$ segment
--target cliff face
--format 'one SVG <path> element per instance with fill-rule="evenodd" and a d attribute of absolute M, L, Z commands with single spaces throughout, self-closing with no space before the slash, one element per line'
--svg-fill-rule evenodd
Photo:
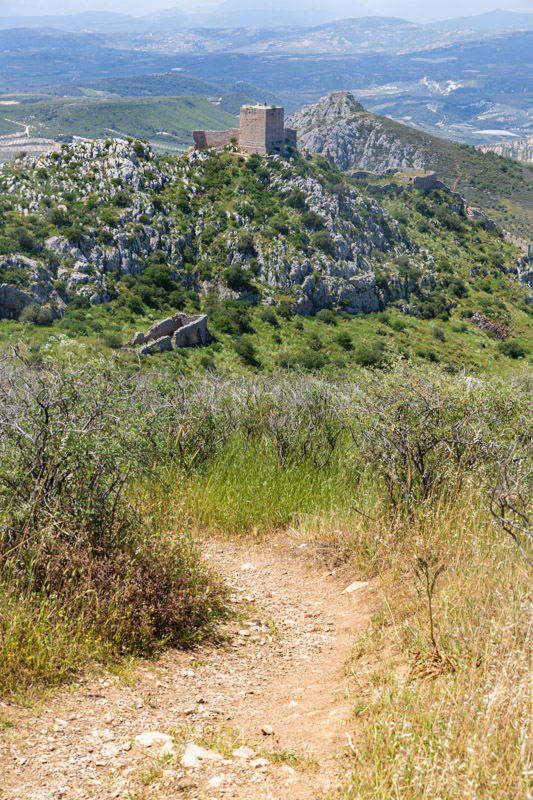
<path fill-rule="evenodd" d="M 305 107 L 288 119 L 288 124 L 297 131 L 299 149 L 322 154 L 342 170 L 358 169 L 376 172 L 384 172 L 391 169 L 413 168 L 424 169 L 428 166 L 428 159 L 424 149 L 424 135 L 419 132 L 366 111 L 350 92 L 334 92 L 319 100 L 316 104 Z"/>
<path fill-rule="evenodd" d="M 533 136 L 515 140 L 499 142 L 489 145 L 483 145 L 478 148 L 483 152 L 491 152 L 499 155 L 529 163 L 533 163 Z"/>

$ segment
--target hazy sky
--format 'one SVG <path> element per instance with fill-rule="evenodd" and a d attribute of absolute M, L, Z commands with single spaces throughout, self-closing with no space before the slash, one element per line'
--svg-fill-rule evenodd
<path fill-rule="evenodd" d="M 375 0 L 360 0 L 360 3 L 371 9 L 371 13 L 403 17 L 418 22 L 426 22 L 458 16 L 480 13 L 498 8 L 526 12 L 533 12 L 533 0 L 454 0 Z M 189 10 L 200 11 L 202 6 L 215 6 L 220 3 L 215 0 L 162 0 L 158 3 L 153 0 L 73 0 L 4 0 L 0 0 L 0 15 L 47 14 L 68 14 L 92 9 L 114 11 L 130 14 L 142 14 L 162 8 L 173 6 Z M 357 5 L 357 0 L 353 4 L 348 0 L 339 0 L 331 2 L 324 0 L 309 0 L 305 3 L 299 0 L 233 0 L 232 6 L 243 5 L 249 7 L 263 8 L 274 7 L 324 7 L 328 9 L 336 8 L 342 10 L 342 16 L 349 16 L 349 8 Z"/>

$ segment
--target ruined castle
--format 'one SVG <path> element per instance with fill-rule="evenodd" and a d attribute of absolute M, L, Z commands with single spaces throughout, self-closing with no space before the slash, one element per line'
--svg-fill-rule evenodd
<path fill-rule="evenodd" d="M 196 149 L 204 149 L 208 147 L 221 147 L 235 140 L 239 148 L 249 153 L 254 153 L 266 155 L 290 145 L 296 146 L 296 131 L 284 127 L 284 107 L 270 106 L 258 104 L 242 106 L 240 110 L 239 128 L 234 128 L 222 131 L 207 131 L 201 130 L 193 131 L 193 136 Z"/>

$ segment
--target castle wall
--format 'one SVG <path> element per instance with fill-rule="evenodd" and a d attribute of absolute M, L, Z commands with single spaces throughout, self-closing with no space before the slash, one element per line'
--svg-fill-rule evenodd
<path fill-rule="evenodd" d="M 193 137 L 196 149 L 204 149 L 210 147 L 222 147 L 230 143 L 232 138 L 239 139 L 239 128 L 234 128 L 222 131 L 215 131 L 201 130 L 193 131 Z"/>
<path fill-rule="evenodd" d="M 266 127 L 265 136 L 267 153 L 276 148 L 283 148 L 285 141 L 284 118 L 284 108 L 266 108 Z"/>
<path fill-rule="evenodd" d="M 287 145 L 297 147 L 297 130 L 289 128 L 284 128 L 284 136 L 285 144 Z"/>

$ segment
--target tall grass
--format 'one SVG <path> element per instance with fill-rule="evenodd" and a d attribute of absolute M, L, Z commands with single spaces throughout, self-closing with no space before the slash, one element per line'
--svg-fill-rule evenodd
<path fill-rule="evenodd" d="M 430 514 L 407 528 L 403 555 L 397 559 L 395 575 L 383 573 L 382 602 L 367 633 L 356 644 L 349 669 L 357 679 L 360 694 L 354 708 L 352 743 L 353 773 L 344 790 L 344 798 L 465 798 L 489 800 L 531 797 L 533 753 L 531 676 L 533 631 L 531 578 L 513 546 L 486 525 L 478 490 L 470 489 L 441 515 Z M 442 660 L 436 660 L 430 638 L 426 598 L 412 568 L 414 554 L 433 553 L 446 568 L 433 601 L 437 643 Z"/>
<path fill-rule="evenodd" d="M 215 455 L 192 469 L 181 471 L 182 514 L 208 532 L 265 536 L 276 530 L 314 539 L 335 563 L 347 562 L 358 577 L 380 575 L 381 600 L 368 631 L 355 645 L 348 669 L 353 673 L 355 701 L 351 737 L 352 773 L 342 792 L 349 800 L 375 798 L 531 798 L 533 770 L 532 694 L 531 683 L 533 629 L 531 576 L 515 545 L 495 523 L 488 509 L 488 497 L 509 451 L 529 454 L 531 422 L 528 381 L 508 385 L 476 382 L 402 368 L 379 379 L 363 378 L 357 385 L 332 387 L 325 406 L 331 428 L 340 432 L 328 459 L 317 457 L 329 449 L 325 435 L 316 449 L 311 445 L 316 421 L 305 424 L 282 455 L 265 397 L 252 434 L 243 423 L 224 439 Z M 415 567 L 421 558 L 434 573 L 443 566 L 431 601 L 434 630 L 432 642 L 427 594 Z"/>
<path fill-rule="evenodd" d="M 110 664 L 126 654 L 152 655 L 167 645 L 187 646 L 212 633 L 217 619 L 224 611 L 224 592 L 217 578 L 203 565 L 194 536 L 159 506 L 154 514 L 154 498 L 160 493 L 156 467 L 168 454 L 169 430 L 164 410 L 170 399 L 159 393 L 159 408 L 155 402 L 157 380 L 148 387 L 142 375 L 129 375 L 104 362 L 73 365 L 67 363 L 35 368 L 15 357 L 4 357 L 0 391 L 0 692 L 15 695 L 37 686 L 60 683 L 94 660 Z M 152 489 L 142 503 L 138 486 Z"/>
<path fill-rule="evenodd" d="M 151 653 L 168 644 L 186 644 L 212 632 L 223 609 L 223 593 L 202 564 L 194 532 L 241 536 L 277 533 L 313 538 L 334 563 L 345 562 L 359 577 L 380 575 L 381 599 L 368 631 L 356 643 L 348 668 L 355 676 L 351 774 L 344 788 L 345 798 L 531 798 L 533 761 L 531 721 L 532 613 L 531 575 L 513 542 L 489 511 L 491 492 L 507 510 L 517 490 L 530 514 L 533 414 L 530 407 L 531 380 L 525 376 L 511 383 L 480 381 L 402 365 L 376 375 L 361 372 L 355 379 L 335 382 L 295 374 L 253 379 L 209 376 L 190 381 L 169 372 L 125 374 L 114 364 L 50 365 L 37 369 L 6 359 L 1 387 L 0 478 L 2 553 L 0 579 L 0 690 L 13 692 L 16 685 L 59 682 L 95 659 L 106 661 L 127 652 Z M 421 564 L 436 581 L 430 598 L 421 575 Z M 501 475 L 511 476 L 501 493 Z"/>
<path fill-rule="evenodd" d="M 429 497 L 400 506 L 390 498 L 388 485 L 370 465 L 366 475 L 357 477 L 358 455 L 351 450 L 348 437 L 323 471 L 308 462 L 281 467 L 272 448 L 265 442 L 246 447 L 238 434 L 224 445 L 222 454 L 192 477 L 183 476 L 187 490 L 183 513 L 198 517 L 203 530 L 243 535 L 267 535 L 275 529 L 315 541 L 334 563 L 349 565 L 357 578 L 380 576 L 380 601 L 368 630 L 356 643 L 347 668 L 353 676 L 354 707 L 351 736 L 352 769 L 342 794 L 348 800 L 377 798 L 503 800 L 508 797 L 530 799 L 533 785 L 533 693 L 531 679 L 533 664 L 533 602 L 530 573 L 512 541 L 493 525 L 485 502 L 495 463 L 481 461 L 471 473 L 460 472 L 460 488 L 453 487 L 454 474 Z M 446 568 L 437 581 L 432 603 L 437 651 L 431 641 L 427 597 L 415 567 L 417 557 Z"/>

